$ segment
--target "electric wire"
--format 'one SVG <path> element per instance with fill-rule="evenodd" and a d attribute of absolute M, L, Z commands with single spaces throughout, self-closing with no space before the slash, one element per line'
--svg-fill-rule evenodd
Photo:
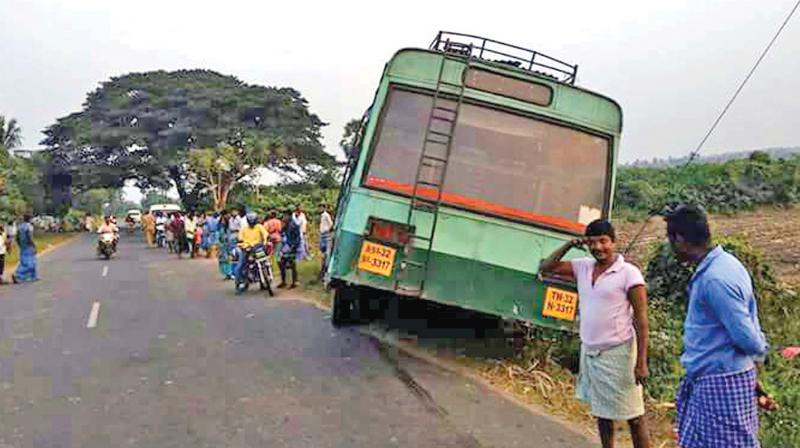
<path fill-rule="evenodd" d="M 762 52 L 734 93 L 699 143 L 694 151 L 690 155 L 684 167 L 692 163 L 700 152 L 702 148 L 710 137 L 744 88 L 767 55 L 772 47 L 786 27 L 789 22 L 800 6 L 800 0 L 798 0 L 788 14 L 777 31 Z"/>
<path fill-rule="evenodd" d="M 800 7 L 800 0 L 798 0 L 791 9 L 778 29 L 757 59 L 722 110 L 716 118 L 697 146 L 690 154 L 687 161 L 679 170 L 682 171 L 692 164 L 699 154 L 705 144 L 714 132 L 731 107 L 752 77 L 794 15 Z M 623 254 L 627 254 L 636 244 L 643 234 L 647 226 L 653 217 L 664 213 L 664 210 L 652 210 L 637 233 L 628 245 Z"/>

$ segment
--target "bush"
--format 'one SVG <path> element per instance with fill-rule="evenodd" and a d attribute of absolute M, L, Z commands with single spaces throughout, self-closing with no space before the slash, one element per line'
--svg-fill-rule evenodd
<path fill-rule="evenodd" d="M 619 169 L 615 197 L 615 211 L 622 211 L 625 216 L 627 210 L 646 212 L 660 208 L 669 203 L 693 203 L 702 205 L 711 212 L 730 213 L 751 209 L 758 205 L 788 205 L 800 202 L 800 155 L 787 159 L 771 159 L 768 154 L 755 152 L 749 159 L 733 160 L 720 164 L 698 164 L 665 168 L 623 167 Z"/>
<path fill-rule="evenodd" d="M 72 232 L 82 230 L 85 213 L 81 211 L 76 209 L 70 208 L 63 216 L 62 220 L 63 224 L 63 230 L 67 232 Z"/>
<path fill-rule="evenodd" d="M 330 212 L 333 216 L 339 189 L 298 188 L 275 186 L 262 189 L 258 196 L 250 190 L 245 194 L 236 195 L 233 201 L 229 201 L 229 207 L 235 207 L 245 206 L 252 209 L 260 214 L 264 214 L 271 210 L 285 211 L 298 205 L 302 206 L 309 217 L 316 214 L 320 204 L 327 204 Z"/>
<path fill-rule="evenodd" d="M 764 447 L 779 447 L 800 446 L 800 424 L 797 418 L 800 413 L 800 362 L 781 359 L 773 353 L 786 346 L 797 344 L 800 339 L 800 305 L 797 295 L 781 287 L 761 255 L 744 240 L 735 238 L 723 238 L 716 241 L 727 250 L 739 258 L 751 273 L 758 295 L 760 321 L 771 345 L 773 354 L 759 378 L 782 405 L 781 411 L 762 415 L 762 442 Z M 650 367 L 652 378 L 648 385 L 648 393 L 655 399 L 661 401 L 672 401 L 683 371 L 678 361 L 682 350 L 683 323 L 686 311 L 686 289 L 692 272 L 678 263 L 667 244 L 662 244 L 654 250 L 654 255 L 648 265 L 646 277 L 649 286 L 651 335 L 650 352 Z"/>

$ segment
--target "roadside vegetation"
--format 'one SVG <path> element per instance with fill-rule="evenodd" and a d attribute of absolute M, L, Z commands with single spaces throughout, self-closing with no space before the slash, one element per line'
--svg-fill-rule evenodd
<path fill-rule="evenodd" d="M 728 214 L 754 209 L 759 206 L 789 206 L 800 202 L 800 155 L 784 159 L 777 159 L 764 152 L 754 151 L 747 159 L 731 160 L 720 164 L 696 163 L 686 167 L 682 165 L 664 168 L 623 167 L 618 172 L 615 200 L 615 218 L 638 220 L 646 216 L 649 212 L 662 210 L 665 205 L 676 203 L 695 203 L 703 205 L 709 212 Z"/>
<path fill-rule="evenodd" d="M 75 237 L 75 233 L 59 233 L 48 232 L 44 233 L 35 233 L 34 238 L 39 253 L 57 246 Z M 19 250 L 14 246 L 12 250 L 6 255 L 6 271 L 10 273 L 18 262 Z"/>

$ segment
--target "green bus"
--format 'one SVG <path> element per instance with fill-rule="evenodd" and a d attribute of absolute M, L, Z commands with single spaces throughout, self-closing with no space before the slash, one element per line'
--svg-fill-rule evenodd
<path fill-rule="evenodd" d="M 575 86 L 578 67 L 538 52 L 478 36 L 440 31 L 428 49 L 401 49 L 387 62 L 371 106 L 366 112 L 349 155 L 338 202 L 332 242 L 325 272 L 326 281 L 334 289 L 332 319 L 334 325 L 358 322 L 376 298 L 398 300 L 399 296 L 412 297 L 551 328 L 575 329 L 578 296 L 574 285 L 561 279 L 543 277 L 539 272 L 539 261 L 567 240 L 582 234 L 587 223 L 610 214 L 622 114 L 620 107 L 613 99 Z"/>

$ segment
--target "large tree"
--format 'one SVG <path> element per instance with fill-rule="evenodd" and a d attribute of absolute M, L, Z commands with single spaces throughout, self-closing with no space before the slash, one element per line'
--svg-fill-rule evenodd
<path fill-rule="evenodd" d="M 233 77 L 206 70 L 182 70 L 173 72 L 159 71 L 130 74 L 110 79 L 88 95 L 81 111 L 64 117 L 45 130 L 46 137 L 43 142 L 52 153 L 54 162 L 70 169 L 75 187 L 121 187 L 126 179 L 135 179 L 141 188 L 175 186 L 184 204 L 190 208 L 208 187 L 196 181 L 196 176 L 190 172 L 189 153 L 200 148 L 214 148 L 221 144 L 233 144 L 247 138 L 282 142 L 286 150 L 269 154 L 262 162 L 265 167 L 279 172 L 301 174 L 312 173 L 333 162 L 333 158 L 322 150 L 320 129 L 325 124 L 308 109 L 307 101 L 295 89 L 267 87 L 247 84 Z"/>
<path fill-rule="evenodd" d="M 287 151 L 280 140 L 271 142 L 254 139 L 249 139 L 238 144 L 224 143 L 212 148 L 208 148 L 191 151 L 188 156 L 188 170 L 191 174 L 189 178 L 212 194 L 214 210 L 225 209 L 229 193 L 235 185 L 248 178 L 252 179 L 257 176 L 259 167 L 263 166 L 263 161 L 272 158 L 279 158 Z"/>

